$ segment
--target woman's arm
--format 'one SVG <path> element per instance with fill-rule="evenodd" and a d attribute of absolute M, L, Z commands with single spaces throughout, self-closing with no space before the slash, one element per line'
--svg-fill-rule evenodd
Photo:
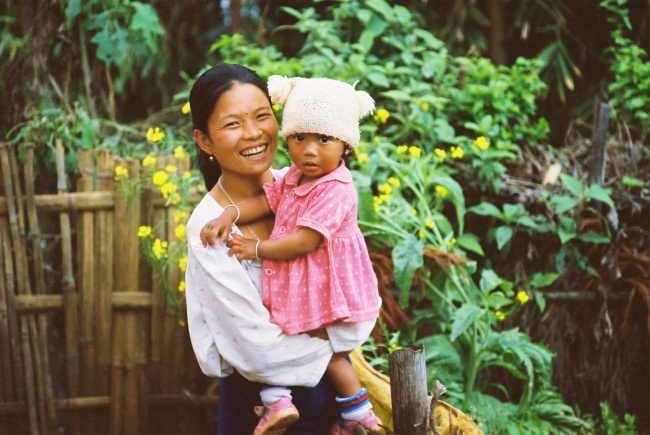
<path fill-rule="evenodd" d="M 205 374 L 212 376 L 225 376 L 231 373 L 233 368 L 250 380 L 281 385 L 297 385 L 314 386 L 324 374 L 328 362 L 333 352 L 329 342 L 303 334 L 288 336 L 276 325 L 270 322 L 269 313 L 263 305 L 260 297 L 261 277 L 255 282 L 255 274 L 261 271 L 243 263 L 239 263 L 236 258 L 227 255 L 227 249 L 223 244 L 212 248 L 204 247 L 199 237 L 200 229 L 214 211 L 214 207 L 204 211 L 199 204 L 188 224 L 188 267 L 186 273 L 186 289 L 188 326 L 193 347 L 198 361 Z"/>

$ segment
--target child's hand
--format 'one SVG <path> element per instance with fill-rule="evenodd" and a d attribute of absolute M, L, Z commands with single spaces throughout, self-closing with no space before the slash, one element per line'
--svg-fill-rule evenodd
<path fill-rule="evenodd" d="M 232 236 L 232 239 L 228 242 L 228 246 L 230 249 L 228 255 L 236 255 L 237 259 L 240 261 L 247 259 L 257 259 L 255 249 L 256 245 L 258 241 L 253 239 L 248 239 L 236 234 Z"/>
<path fill-rule="evenodd" d="M 215 242 L 219 237 L 222 244 L 227 241 L 231 229 L 232 221 L 228 216 L 221 215 L 220 217 L 211 220 L 207 223 L 204 226 L 201 230 L 200 235 L 201 240 L 204 246 L 215 246 Z"/>

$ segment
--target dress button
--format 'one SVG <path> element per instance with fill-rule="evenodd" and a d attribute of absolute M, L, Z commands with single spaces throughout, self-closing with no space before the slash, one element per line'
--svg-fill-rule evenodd
<path fill-rule="evenodd" d="M 289 194 L 289 195 L 292 199 L 295 195 L 295 191 L 293 190 L 291 190 Z"/>
<path fill-rule="evenodd" d="M 284 234 L 286 230 L 285 226 L 280 226 L 279 231 L 282 234 Z"/>
<path fill-rule="evenodd" d="M 265 268 L 265 272 L 267 275 L 271 275 L 273 274 L 273 270 L 269 268 L 267 268 L 266 270 Z"/>

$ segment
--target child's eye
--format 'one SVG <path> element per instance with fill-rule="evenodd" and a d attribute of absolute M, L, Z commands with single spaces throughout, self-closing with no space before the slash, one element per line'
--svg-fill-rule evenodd
<path fill-rule="evenodd" d="M 322 143 L 326 143 L 329 142 L 330 138 L 331 137 L 327 136 L 324 135 L 319 137 L 319 141 Z"/>
<path fill-rule="evenodd" d="M 304 140 L 304 136 L 299 134 L 297 134 L 293 136 L 293 139 L 298 142 L 300 142 Z"/>

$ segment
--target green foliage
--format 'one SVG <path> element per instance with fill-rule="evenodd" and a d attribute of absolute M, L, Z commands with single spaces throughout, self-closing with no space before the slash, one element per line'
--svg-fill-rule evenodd
<path fill-rule="evenodd" d="M 635 417 L 629 414 L 625 414 L 622 422 L 619 418 L 613 411 L 607 402 L 601 402 L 600 405 L 602 422 L 601 427 L 597 432 L 606 435 L 613 435 L 617 434 L 634 435 L 638 433 L 636 429 L 635 421 Z"/>
<path fill-rule="evenodd" d="M 70 0 L 64 8 L 67 29 L 71 29 L 77 22 L 86 30 L 90 32 L 90 41 L 95 45 L 97 58 L 103 62 L 107 69 L 116 68 L 118 72 L 115 78 L 115 90 L 119 93 L 123 91 L 127 81 L 135 77 L 147 77 L 153 72 L 160 75 L 164 69 L 165 59 L 164 52 L 159 48 L 165 33 L 157 14 L 152 5 L 130 0 L 92 0 L 88 1 Z"/>
<path fill-rule="evenodd" d="M 650 59 L 647 52 L 623 34 L 631 28 L 626 0 L 601 0 L 600 5 L 610 13 L 609 20 L 615 27 L 612 33 L 613 45 L 606 51 L 612 56 L 610 67 L 612 79 L 607 88 L 611 103 L 616 110 L 618 115 L 636 131 L 641 141 L 643 141 L 650 127 Z"/>

